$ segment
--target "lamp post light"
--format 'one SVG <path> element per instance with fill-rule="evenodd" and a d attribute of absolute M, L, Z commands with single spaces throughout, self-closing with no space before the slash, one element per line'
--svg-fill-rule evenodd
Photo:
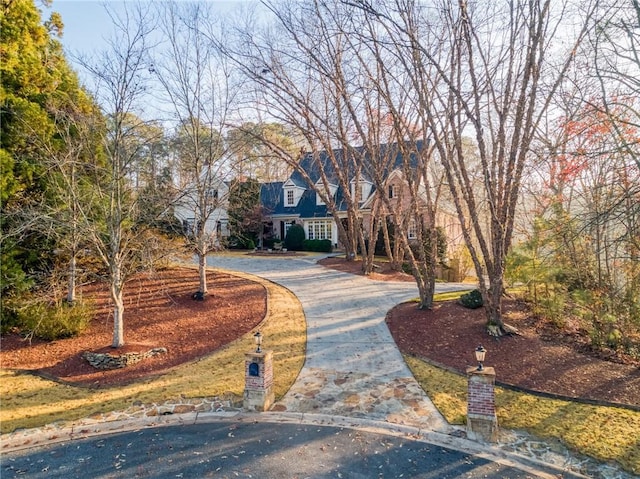
<path fill-rule="evenodd" d="M 261 348 L 262 342 L 263 337 L 259 331 L 254 334 L 254 340 L 257 347 L 256 349 L 256 353 L 260 353 L 262 352 Z"/>
<path fill-rule="evenodd" d="M 495 368 L 490 366 L 484 367 L 483 363 L 485 359 L 486 351 L 480 344 L 474 351 L 477 362 L 477 366 L 469 366 L 466 371 L 468 378 L 467 421 L 467 438 L 474 440 L 478 440 L 492 442 L 496 442 L 498 437 L 498 426 L 495 405 Z"/>
<path fill-rule="evenodd" d="M 267 411 L 274 402 L 275 398 L 273 387 L 273 351 L 262 349 L 263 336 L 258 330 L 253 336 L 256 349 L 250 352 L 245 353 L 245 387 L 243 401 L 243 407 L 248 410 L 255 411 Z"/>
<path fill-rule="evenodd" d="M 485 357 L 486 351 L 484 347 L 480 345 L 475 350 L 475 354 L 478 365 L 477 370 L 481 372 L 484 368 L 483 367 L 483 363 L 485 359 Z"/>

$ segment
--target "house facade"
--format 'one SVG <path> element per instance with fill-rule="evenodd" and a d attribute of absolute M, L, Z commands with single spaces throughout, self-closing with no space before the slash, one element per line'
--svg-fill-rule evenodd
<path fill-rule="evenodd" d="M 339 187 L 328 156 L 324 151 L 314 156 L 310 153 L 305 154 L 301 160 L 300 165 L 305 174 L 295 170 L 286 181 L 263 184 L 261 188 L 261 204 L 264 214 L 265 236 L 284 241 L 288 230 L 294 224 L 303 225 L 306 239 L 329 239 L 335 248 L 342 248 L 338 235 L 337 221 L 347 217 L 347 206 L 344 191 Z M 349 180 L 350 196 L 358 201 L 363 228 L 367 232 L 373 212 L 387 216 L 391 213 L 380 207 L 381 195 L 387 195 L 391 204 L 400 203 L 400 208 L 393 208 L 396 212 L 402 209 L 402 204 L 408 204 L 409 197 L 401 167 L 403 159 L 399 156 L 388 169 L 382 191 L 378 191 L 373 182 L 366 174 L 353 175 Z M 460 225 L 454 209 L 439 208 L 435 221 L 436 225 L 444 229 L 447 237 L 449 251 L 453 251 L 463 240 Z M 336 203 L 337 218 L 333 216 L 327 207 L 326 200 L 330 198 Z M 417 228 L 409 223 L 408 236 L 410 240 L 417 239 Z M 333 151 L 334 158 L 342 155 L 341 151 Z"/>
<path fill-rule="evenodd" d="M 264 212 L 265 236 L 280 240 L 284 240 L 290 227 L 295 224 L 303 225 L 306 239 L 329 239 L 334 247 L 339 247 L 338 231 L 335 218 L 330 214 L 325 203 L 316 192 L 310 188 L 302 186 L 290 177 L 286 182 L 268 183 L 261 185 L 261 203 Z"/>
<path fill-rule="evenodd" d="M 204 229 L 209 236 L 213 246 L 220 247 L 224 239 L 230 236 L 228 211 L 229 193 L 229 185 L 223 181 L 217 181 L 209 186 L 205 193 L 205 198 L 201 198 L 201 196 L 195 187 L 189 187 L 184 190 L 180 199 L 174 206 L 174 215 L 182 224 L 183 230 L 188 236 L 197 233 L 197 224 L 204 217 Z"/>

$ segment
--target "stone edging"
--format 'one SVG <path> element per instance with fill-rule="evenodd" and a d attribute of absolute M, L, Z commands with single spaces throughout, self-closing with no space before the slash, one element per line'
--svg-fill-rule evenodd
<path fill-rule="evenodd" d="M 158 348 L 154 348 L 145 352 L 132 352 L 121 354 L 101 353 L 87 352 L 83 353 L 83 358 L 87 360 L 91 366 L 97 369 L 106 370 L 120 369 L 137 363 L 147 358 L 167 353 L 167 349 L 163 347 Z"/>

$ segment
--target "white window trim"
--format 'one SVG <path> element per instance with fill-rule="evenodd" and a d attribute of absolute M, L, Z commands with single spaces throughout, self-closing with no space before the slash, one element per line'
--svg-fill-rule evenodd
<path fill-rule="evenodd" d="M 325 219 L 321 219 L 319 220 L 310 220 L 306 222 L 306 228 L 307 238 L 311 240 L 322 240 L 326 239 L 333 242 L 333 220 Z"/>
<path fill-rule="evenodd" d="M 412 219 L 409 223 L 407 229 L 407 235 L 408 239 L 417 239 L 418 235 L 417 234 L 417 225 L 416 221 Z"/>
<path fill-rule="evenodd" d="M 326 205 L 326 202 L 322 198 L 319 192 L 320 191 L 327 193 L 321 180 L 318 180 L 315 185 L 316 202 L 316 206 Z M 330 197 L 334 197 L 336 192 L 338 188 L 337 185 L 329 184 L 329 191 Z"/>
<path fill-rule="evenodd" d="M 284 190 L 284 206 L 287 207 L 291 207 L 296 205 L 295 196 L 295 190 L 292 188 L 288 188 Z"/>

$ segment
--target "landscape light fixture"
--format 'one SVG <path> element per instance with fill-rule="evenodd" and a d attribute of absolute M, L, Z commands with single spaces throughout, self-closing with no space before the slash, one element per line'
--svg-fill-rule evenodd
<path fill-rule="evenodd" d="M 483 363 L 485 359 L 485 357 L 486 351 L 484 347 L 480 345 L 475 350 L 475 354 L 478 365 L 477 370 L 482 372 L 483 368 Z"/>
<path fill-rule="evenodd" d="M 262 342 L 262 336 L 260 332 L 259 331 L 254 334 L 254 340 L 257 347 L 256 350 L 257 353 L 261 353 L 262 352 L 261 348 Z"/>

